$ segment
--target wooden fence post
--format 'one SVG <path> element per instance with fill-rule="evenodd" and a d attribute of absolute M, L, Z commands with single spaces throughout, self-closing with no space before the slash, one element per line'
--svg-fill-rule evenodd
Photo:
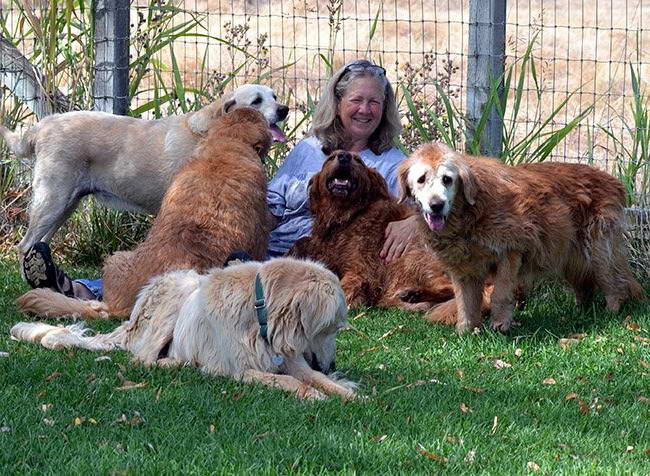
<path fill-rule="evenodd" d="M 469 119 L 468 130 L 468 144 L 472 142 L 477 126 L 490 95 L 492 83 L 502 77 L 504 72 L 505 46 L 505 22 L 506 0 L 470 0 L 469 27 L 469 41 L 467 79 L 467 114 Z M 499 157 L 502 151 L 502 140 L 503 122 L 495 107 L 492 107 L 487 123 L 480 139 L 481 154 Z M 498 88 L 499 98 L 503 98 L 503 81 Z"/>
<path fill-rule="evenodd" d="M 93 92 L 94 104 L 94 109 L 121 115 L 127 115 L 129 107 L 129 37 L 130 27 L 129 22 L 130 4 L 129 0 L 97 0 L 95 4 L 95 75 Z"/>

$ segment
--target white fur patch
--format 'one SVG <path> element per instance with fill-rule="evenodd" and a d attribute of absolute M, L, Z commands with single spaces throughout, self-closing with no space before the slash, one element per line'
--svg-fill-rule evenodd
<path fill-rule="evenodd" d="M 264 116 L 269 124 L 274 124 L 280 120 L 278 116 L 278 110 L 281 105 L 277 102 L 274 91 L 269 87 L 257 84 L 246 84 L 237 88 L 233 93 L 233 98 L 238 106 L 247 106 L 252 107 L 260 111 Z"/>
<path fill-rule="evenodd" d="M 445 160 L 439 165 L 437 169 L 433 169 L 430 165 L 422 161 L 417 161 L 410 167 L 407 176 L 407 182 L 414 198 L 419 203 L 424 213 L 432 213 L 431 205 L 442 202 L 444 203 L 442 213 L 445 217 L 449 214 L 458 188 L 459 177 L 457 168 L 453 164 L 453 153 L 445 155 Z M 444 184 L 445 176 L 452 180 L 449 184 Z"/>

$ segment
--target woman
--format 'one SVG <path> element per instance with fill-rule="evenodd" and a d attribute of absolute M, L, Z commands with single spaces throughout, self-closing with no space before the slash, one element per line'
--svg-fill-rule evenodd
<path fill-rule="evenodd" d="M 337 149 L 343 149 L 358 152 L 366 165 L 377 169 L 387 181 L 391 193 L 397 197 L 399 193 L 396 177 L 397 167 L 405 156 L 392 143 L 402 130 L 394 92 L 383 68 L 365 60 L 357 60 L 347 64 L 336 72 L 330 79 L 314 113 L 310 136 L 298 143 L 285 160 L 269 184 L 267 199 L 270 211 L 277 221 L 271 233 L 269 243 L 269 256 L 278 256 L 286 253 L 298 239 L 309 234 L 313 220 L 308 209 L 307 192 L 308 180 L 321 169 L 327 153 Z M 391 223 L 387 229 L 381 256 L 387 263 L 401 255 L 415 233 L 415 216 L 404 221 Z"/>
<path fill-rule="evenodd" d="M 378 170 L 386 180 L 392 194 L 398 196 L 397 169 L 405 155 L 391 143 L 402 131 L 394 91 L 385 74 L 385 69 L 366 60 L 355 60 L 343 66 L 329 80 L 314 113 L 310 136 L 299 142 L 287 157 L 269 184 L 267 199 L 270 211 L 275 220 L 269 241 L 268 257 L 282 256 L 300 238 L 309 234 L 313 220 L 309 212 L 307 187 L 310 177 L 320 170 L 328 152 L 339 149 L 357 152 L 367 165 Z M 49 287 L 65 294 L 83 299 L 102 299 L 101 280 L 72 280 L 53 264 L 49 249 L 45 243 L 37 243 L 26 256 L 23 265 L 24 276 L 32 287 Z M 380 256 L 385 262 L 389 262 L 402 254 L 415 234 L 416 226 L 415 216 L 389 225 L 386 230 L 386 238 Z"/>

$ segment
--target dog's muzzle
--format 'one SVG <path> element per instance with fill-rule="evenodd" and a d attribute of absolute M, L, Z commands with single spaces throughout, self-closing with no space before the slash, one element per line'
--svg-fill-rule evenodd
<path fill-rule="evenodd" d="M 351 154 L 344 152 L 337 155 L 338 167 L 331 173 L 326 182 L 327 190 L 333 195 L 339 197 L 347 197 L 357 188 L 357 182 L 352 175 L 351 170 Z"/>
<path fill-rule="evenodd" d="M 336 369 L 336 365 L 334 360 L 327 369 L 322 368 L 315 353 L 312 352 L 311 355 L 305 354 L 306 359 L 308 363 L 312 370 L 326 374 L 332 374 Z"/>
<path fill-rule="evenodd" d="M 431 201 L 428 207 L 430 211 L 423 211 L 423 216 L 427 224 L 432 231 L 441 231 L 444 227 L 446 218 L 443 214 L 443 210 L 445 205 L 445 201 Z"/>

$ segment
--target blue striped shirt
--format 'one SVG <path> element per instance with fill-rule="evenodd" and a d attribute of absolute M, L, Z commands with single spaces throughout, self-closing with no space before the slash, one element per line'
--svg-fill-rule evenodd
<path fill-rule="evenodd" d="M 309 235 L 313 221 L 308 206 L 308 181 L 313 175 L 321 170 L 322 165 L 326 158 L 321 149 L 321 142 L 316 138 L 312 136 L 299 142 L 288 155 L 268 185 L 267 201 L 271 212 L 278 220 L 277 226 L 272 230 L 269 240 L 269 256 L 280 256 L 290 249 L 295 242 L 302 237 Z M 359 154 L 366 165 L 376 169 L 386 180 L 390 191 L 396 198 L 399 194 L 399 188 L 397 180 L 397 169 L 405 155 L 395 146 L 380 155 L 376 155 L 369 149 L 363 150 Z"/>

